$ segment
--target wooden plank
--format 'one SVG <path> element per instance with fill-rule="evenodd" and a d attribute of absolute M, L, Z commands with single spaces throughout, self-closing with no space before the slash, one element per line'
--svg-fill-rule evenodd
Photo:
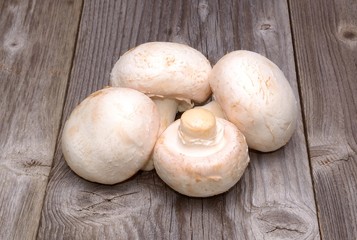
<path fill-rule="evenodd" d="M 357 2 L 352 0 L 304 1 L 291 1 L 290 6 L 299 76 L 300 80 L 305 119 L 315 187 L 322 239 L 356 239 L 357 235 L 357 141 L 357 83 L 356 79 L 357 71 Z"/>
<path fill-rule="evenodd" d="M 123 183 L 112 186 L 105 186 L 88 182 L 75 175 L 65 163 L 59 145 L 56 151 L 54 165 L 47 190 L 38 237 L 40 239 L 58 238 L 81 239 L 222 239 L 318 239 L 319 235 L 313 191 L 302 123 L 300 118 L 298 125 L 298 129 L 291 142 L 281 150 L 265 154 L 251 152 L 251 164 L 241 181 L 227 193 L 206 199 L 186 197 L 176 193 L 164 184 L 154 172 L 141 172 Z M 244 48 L 260 52 L 275 61 L 284 71 L 298 96 L 287 4 L 283 1 L 252 0 L 248 1 L 153 1 L 86 1 L 84 5 L 76 55 L 64 111 L 64 121 L 68 116 L 73 108 L 90 93 L 108 84 L 111 69 L 118 57 L 130 48 L 147 41 L 172 41 L 186 43 L 201 51 L 214 63 L 228 51 Z"/>
<path fill-rule="evenodd" d="M 56 141 L 59 129 L 67 82 L 74 52 L 74 48 L 81 9 L 81 1 L 18 1 L 6 0 L 0 2 L 0 129 L 0 239 L 35 239 L 40 219 L 42 206 L 49 174 L 54 154 Z"/>

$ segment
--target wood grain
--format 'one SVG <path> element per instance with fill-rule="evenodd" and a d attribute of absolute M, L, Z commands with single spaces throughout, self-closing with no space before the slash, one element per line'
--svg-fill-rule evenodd
<path fill-rule="evenodd" d="M 307 131 L 309 149 L 313 171 L 313 176 L 319 213 L 322 239 L 356 239 L 357 235 L 357 130 L 357 83 L 356 79 L 357 71 L 357 2 L 352 0 L 329 0 L 327 1 L 290 1 L 290 5 L 295 41 L 296 53 Z"/>
<path fill-rule="evenodd" d="M 6 1 L 0 1 L 0 136 L 0 239 L 34 239 L 38 228 L 44 195 L 53 158 L 65 95 L 66 85 L 71 65 L 81 9 L 80 1 Z"/>
<path fill-rule="evenodd" d="M 318 239 L 319 235 L 313 191 L 302 123 L 299 118 L 298 129 L 287 146 L 275 152 L 266 154 L 251 152 L 251 163 L 241 181 L 227 193 L 209 198 L 190 198 L 176 193 L 163 183 L 154 172 L 141 172 L 125 182 L 112 186 L 106 186 L 88 182 L 75 175 L 68 167 L 63 158 L 60 146 L 57 146 L 53 168 L 51 172 L 37 239 L 53 239 L 53 235 L 60 239 Z M 67 118 L 74 107 L 90 93 L 108 84 L 110 70 L 120 54 L 141 43 L 149 41 L 171 41 L 185 43 L 203 52 L 213 64 L 227 52 L 237 49 L 248 49 L 262 53 L 278 64 L 284 70 L 298 98 L 297 86 L 287 4 L 283 1 L 252 0 L 248 1 L 167 1 L 160 0 L 144 1 L 126 1 L 85 1 L 81 21 L 77 48 L 66 101 L 63 121 Z"/>

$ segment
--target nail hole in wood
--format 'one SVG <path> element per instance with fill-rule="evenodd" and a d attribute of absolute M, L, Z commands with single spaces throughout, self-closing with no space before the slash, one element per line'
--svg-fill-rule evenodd
<path fill-rule="evenodd" d="M 343 33 L 343 37 L 350 40 L 357 40 L 357 33 L 352 31 L 346 31 Z"/>
<path fill-rule="evenodd" d="M 268 30 L 272 27 L 271 26 L 270 24 L 262 24 L 260 30 Z"/>

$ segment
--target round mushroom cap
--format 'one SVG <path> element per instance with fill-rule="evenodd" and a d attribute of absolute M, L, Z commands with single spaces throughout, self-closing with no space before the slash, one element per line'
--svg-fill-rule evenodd
<path fill-rule="evenodd" d="M 111 73 L 111 82 L 112 86 L 133 88 L 142 92 L 150 96 L 154 96 L 182 100 L 181 110 L 191 108 L 191 100 L 200 103 L 205 101 L 211 93 L 210 87 L 208 81 L 208 75 L 212 68 L 206 57 L 200 52 L 193 48 L 183 44 L 167 42 L 149 42 L 140 45 L 130 50 L 120 57 L 114 66 Z"/>
<path fill-rule="evenodd" d="M 62 149 L 66 162 L 73 171 L 80 176 L 90 181 L 105 184 L 114 184 L 126 180 L 135 174 L 148 160 L 151 154 L 157 138 L 159 126 L 159 114 L 155 105 L 151 99 L 144 94 L 135 90 L 126 88 L 106 88 L 93 93 L 84 100 L 75 108 L 66 122 L 63 130 L 62 141 Z"/>
<path fill-rule="evenodd" d="M 223 131 L 222 138 L 213 145 L 199 144 L 184 144 L 179 135 L 180 120 L 177 120 L 166 129 L 160 136 L 155 146 L 153 155 L 156 172 L 165 183 L 178 192 L 185 195 L 195 197 L 206 197 L 216 195 L 227 191 L 238 182 L 247 166 L 249 162 L 248 149 L 244 136 L 232 123 L 220 118 L 216 118 L 218 128 Z"/>
<path fill-rule="evenodd" d="M 229 53 L 219 60 L 212 70 L 209 79 L 210 84 L 217 101 L 220 105 L 225 113 L 229 121 L 235 124 L 245 136 L 249 147 L 256 150 L 264 152 L 274 151 L 287 143 L 296 129 L 296 125 L 298 114 L 298 106 L 292 88 L 281 70 L 272 61 L 261 55 L 253 52 L 242 50 Z"/>

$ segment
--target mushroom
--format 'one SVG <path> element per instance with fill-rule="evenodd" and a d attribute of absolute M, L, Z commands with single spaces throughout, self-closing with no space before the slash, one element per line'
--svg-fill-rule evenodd
<path fill-rule="evenodd" d="M 138 90 L 150 96 L 157 105 L 159 110 L 161 120 L 159 134 L 165 130 L 169 124 L 174 121 L 177 111 L 182 112 L 193 107 L 193 102 L 200 103 L 204 102 L 209 96 L 211 92 L 208 80 L 208 76 L 211 69 L 211 65 L 205 56 L 195 49 L 183 44 L 167 42 L 149 42 L 140 45 L 130 50 L 120 57 L 113 67 L 111 74 L 111 85 L 118 87 L 126 87 Z M 143 170 L 152 170 L 154 167 L 151 160 Z"/>
<path fill-rule="evenodd" d="M 245 136 L 249 147 L 258 151 L 267 152 L 276 150 L 283 146 L 288 142 L 295 130 L 298 114 L 298 106 L 292 89 L 284 75 L 277 65 L 265 57 L 257 53 L 243 50 L 239 50 L 230 53 L 221 58 L 212 69 L 209 79 L 210 85 L 218 103 L 221 106 L 229 121 L 235 124 Z"/>
<path fill-rule="evenodd" d="M 172 188 L 178 192 L 185 195 L 195 197 L 206 197 L 216 195 L 224 192 L 228 190 L 238 182 L 247 166 L 249 162 L 248 149 L 244 136 L 233 124 L 226 120 L 214 116 L 210 111 L 200 108 L 194 108 L 183 113 L 180 119 L 171 124 L 160 136 L 155 146 L 153 157 L 156 171 L 160 178 Z"/>
<path fill-rule="evenodd" d="M 159 127 L 159 114 L 156 105 L 144 94 L 136 90 L 125 88 L 113 88 L 109 87 L 95 92 L 90 95 L 79 104 L 73 111 L 66 122 L 63 130 L 62 141 L 62 150 L 66 161 L 69 167 L 77 174 L 87 180 L 104 184 L 113 184 L 121 182 L 133 176 L 147 161 L 151 154 L 157 138 Z"/>
<path fill-rule="evenodd" d="M 201 106 L 197 106 L 194 108 L 202 108 L 208 110 L 212 113 L 217 117 L 222 118 L 227 120 L 227 118 L 220 105 L 219 105 L 216 100 L 215 102 L 215 98 L 216 97 L 212 96 L 212 100 L 205 104 Z"/>

